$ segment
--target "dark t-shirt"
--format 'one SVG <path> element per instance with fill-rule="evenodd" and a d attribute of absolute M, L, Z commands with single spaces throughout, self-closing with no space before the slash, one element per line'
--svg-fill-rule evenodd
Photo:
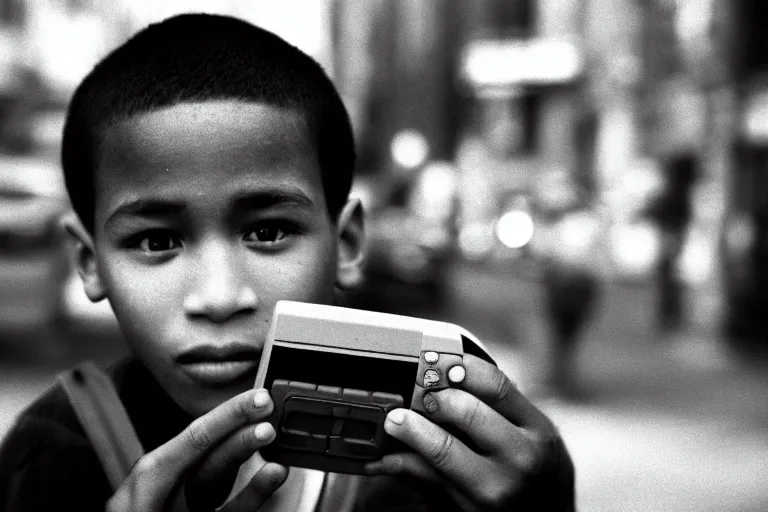
<path fill-rule="evenodd" d="M 0 448 L 0 512 L 25 512 L 75 510 L 80 512 L 103 511 L 112 491 L 98 458 L 61 387 L 55 386 L 36 401 L 21 415 Z M 164 391 L 146 368 L 131 358 L 118 364 L 109 372 L 145 451 L 149 452 L 168 441 L 186 427 L 193 418 L 184 412 Z M 356 507 L 357 511 L 393 510 L 398 511 L 429 511 L 419 493 L 390 478 L 367 478 Z M 446 510 L 444 503 L 439 510 Z"/>
<path fill-rule="evenodd" d="M 104 471 L 62 388 L 58 384 L 32 404 L 19 418 L 0 448 L 0 512 L 61 510 L 102 511 L 112 492 Z M 145 451 L 152 451 L 182 430 L 192 419 L 166 394 L 151 375 L 141 364 L 131 359 L 118 364 L 109 372 Z"/>

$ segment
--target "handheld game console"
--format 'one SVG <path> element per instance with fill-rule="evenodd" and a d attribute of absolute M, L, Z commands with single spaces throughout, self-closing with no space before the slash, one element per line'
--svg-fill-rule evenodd
<path fill-rule="evenodd" d="M 277 434 L 276 440 L 260 451 L 263 459 L 289 465 L 339 473 L 361 474 L 366 463 L 380 459 L 384 454 L 409 450 L 406 446 L 386 434 L 383 425 L 388 411 L 397 408 L 408 408 L 422 413 L 426 412 L 422 400 L 425 392 L 449 387 L 448 373 L 451 368 L 462 365 L 464 353 L 470 353 L 494 363 L 481 344 L 465 330 L 453 324 L 384 313 L 280 300 L 276 306 L 258 370 L 255 386 L 269 390 L 274 403 L 274 410 L 269 419 Z"/>

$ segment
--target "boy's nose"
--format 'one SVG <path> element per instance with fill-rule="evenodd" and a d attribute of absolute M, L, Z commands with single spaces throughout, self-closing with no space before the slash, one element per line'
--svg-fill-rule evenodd
<path fill-rule="evenodd" d="M 234 261 L 237 257 L 220 248 L 209 252 L 196 274 L 192 279 L 195 284 L 185 297 L 183 306 L 186 314 L 192 317 L 206 317 L 215 322 L 222 322 L 238 314 L 254 312 L 258 305 L 258 298 L 256 292 L 244 277 L 244 271 Z"/>

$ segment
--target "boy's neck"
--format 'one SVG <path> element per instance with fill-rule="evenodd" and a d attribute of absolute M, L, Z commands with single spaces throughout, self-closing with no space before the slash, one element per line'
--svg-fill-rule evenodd
<path fill-rule="evenodd" d="M 178 406 L 157 381 L 145 366 L 135 357 L 131 356 L 114 364 L 110 369 L 110 374 L 141 442 L 146 452 L 153 450 L 166 442 L 183 430 L 194 418 Z"/>

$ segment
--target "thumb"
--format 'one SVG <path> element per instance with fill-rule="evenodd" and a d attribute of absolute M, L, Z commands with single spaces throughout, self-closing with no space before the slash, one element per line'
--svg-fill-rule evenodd
<path fill-rule="evenodd" d="M 260 468 L 245 488 L 230 501 L 224 504 L 219 510 L 223 512 L 251 512 L 260 508 L 285 481 L 288 475 L 288 469 L 284 466 L 273 463 L 268 463 Z"/>

